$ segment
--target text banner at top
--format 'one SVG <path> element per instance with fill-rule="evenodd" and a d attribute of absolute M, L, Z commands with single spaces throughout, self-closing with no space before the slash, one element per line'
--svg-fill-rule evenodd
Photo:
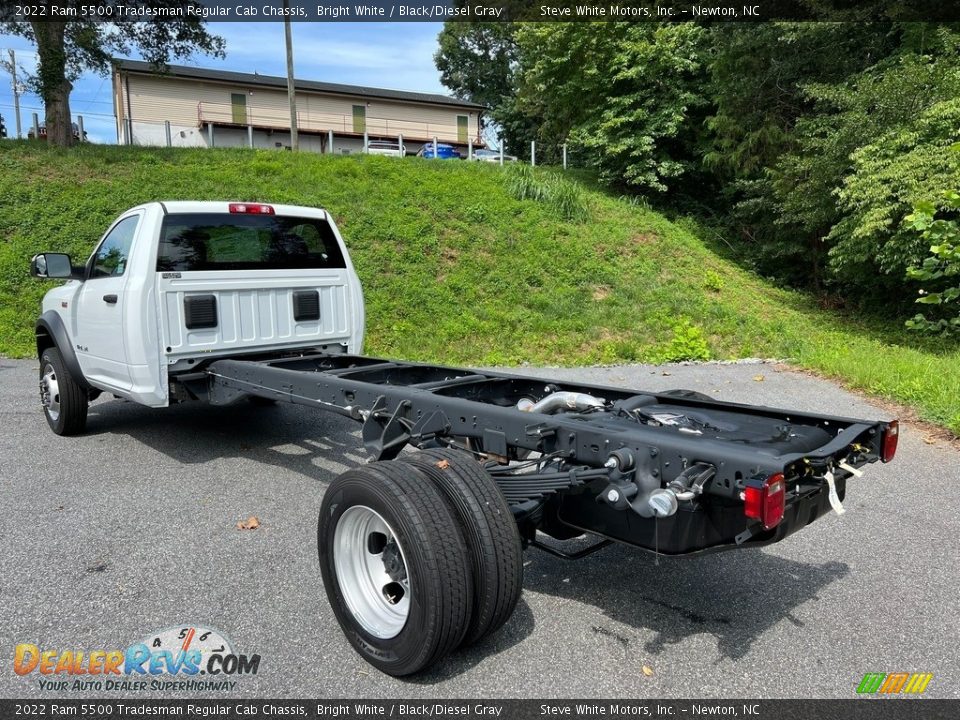
<path fill-rule="evenodd" d="M 365 2 L 331 2 L 319 0 L 117 0 L 4 0 L 0 5 L 0 22 L 178 22 L 187 21 L 248 22 L 281 21 L 288 17 L 296 22 L 426 22 L 471 21 L 509 22 L 522 21 L 547 22 L 755 22 L 771 21 L 936 22 L 960 21 L 960 0 L 757 0 L 685 2 L 586 0 L 582 2 L 534 0 L 426 0 L 420 2 L 396 2 L 389 0 L 369 0 Z"/>

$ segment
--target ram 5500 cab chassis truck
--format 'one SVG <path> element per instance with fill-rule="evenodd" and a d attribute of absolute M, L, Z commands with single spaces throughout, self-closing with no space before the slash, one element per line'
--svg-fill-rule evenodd
<path fill-rule="evenodd" d="M 473 644 L 509 619 L 522 589 L 522 550 L 529 546 L 574 559 L 616 541 L 661 554 L 687 555 L 776 543 L 842 503 L 848 479 L 867 464 L 894 458 L 899 423 L 844 418 L 724 402 L 691 391 L 644 392 L 362 356 L 365 317 L 361 286 L 340 233 L 328 213 L 310 208 L 239 202 L 156 202 L 130 209 L 115 221 L 82 267 L 63 254 L 42 253 L 30 262 L 33 276 L 69 280 L 46 294 L 36 329 L 41 404 L 51 429 L 62 436 L 82 433 L 89 402 L 104 392 L 151 407 L 202 401 L 214 404 L 288 402 L 326 410 L 360 422 L 370 463 L 344 473 L 329 485 L 318 514 L 318 554 L 327 597 L 349 642 L 369 663 L 392 675 L 408 675 L 434 664 L 459 645 Z M 563 540 L 591 534 L 597 541 L 576 554 L 566 554 L 545 538 Z"/>

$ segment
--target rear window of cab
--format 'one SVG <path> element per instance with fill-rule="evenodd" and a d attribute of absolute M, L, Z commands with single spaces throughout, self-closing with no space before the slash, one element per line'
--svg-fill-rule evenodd
<path fill-rule="evenodd" d="M 324 219 L 258 215 L 199 213 L 195 214 L 170 214 L 165 217 L 162 224 L 157 264 L 157 271 L 337 269 L 347 266 L 331 226 Z"/>

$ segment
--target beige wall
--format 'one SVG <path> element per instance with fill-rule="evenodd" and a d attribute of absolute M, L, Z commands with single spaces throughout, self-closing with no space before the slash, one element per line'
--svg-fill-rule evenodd
<path fill-rule="evenodd" d="M 126 116 L 126 87 L 129 86 L 130 115 L 135 122 L 141 123 L 170 121 L 174 125 L 198 125 L 202 123 L 233 123 L 231 93 L 242 93 L 246 95 L 247 122 L 257 127 L 268 126 L 286 128 L 289 124 L 289 109 L 286 91 L 168 77 L 160 77 L 124 72 L 125 82 L 118 83 L 117 101 L 123 105 L 117 115 Z M 457 115 L 468 116 L 468 135 L 476 142 L 479 135 L 479 112 L 474 109 L 300 92 L 297 96 L 298 124 L 302 130 L 353 132 L 353 105 L 366 106 L 366 129 L 371 136 L 394 136 L 400 134 L 410 138 L 428 139 L 437 136 L 441 141 L 457 142 Z"/>

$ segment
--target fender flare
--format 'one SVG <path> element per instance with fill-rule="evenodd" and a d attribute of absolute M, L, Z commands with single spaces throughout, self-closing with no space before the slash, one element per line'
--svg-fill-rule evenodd
<path fill-rule="evenodd" d="M 59 352 L 70 374 L 81 388 L 88 391 L 93 389 L 84 377 L 62 318 L 54 311 L 48 310 L 38 318 L 35 328 L 38 360 L 46 348 L 52 344 Z M 42 338 L 46 336 L 52 342 L 43 342 Z"/>

